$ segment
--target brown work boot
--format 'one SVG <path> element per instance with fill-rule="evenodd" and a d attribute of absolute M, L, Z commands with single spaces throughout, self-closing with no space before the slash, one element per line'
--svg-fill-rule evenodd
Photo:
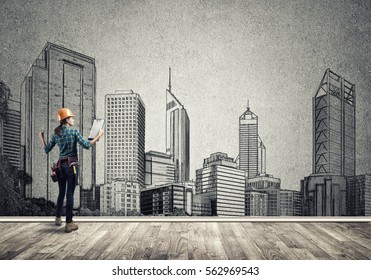
<path fill-rule="evenodd" d="M 65 228 L 65 232 L 68 233 L 72 232 L 73 231 L 78 229 L 78 225 L 77 224 L 73 222 L 68 222 L 70 223 L 66 223 Z"/>
<path fill-rule="evenodd" d="M 61 217 L 56 217 L 55 220 L 55 225 L 57 226 L 61 226 L 62 222 Z"/>

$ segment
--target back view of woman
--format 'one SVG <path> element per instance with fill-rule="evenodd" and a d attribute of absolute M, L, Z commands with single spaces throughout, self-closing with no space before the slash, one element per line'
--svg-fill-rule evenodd
<path fill-rule="evenodd" d="M 65 232 L 71 232 L 78 229 L 78 225 L 73 222 L 73 209 L 74 193 L 77 182 L 78 175 L 78 163 L 77 144 L 81 145 L 83 148 L 88 149 L 98 141 L 104 134 L 103 130 L 100 130 L 99 134 L 93 140 L 89 141 L 85 140 L 77 129 L 73 129 L 74 121 L 74 115 L 70 109 L 66 108 L 62 108 L 57 111 L 57 119 L 60 124 L 55 130 L 49 142 L 45 145 L 44 134 L 43 130 L 40 132 L 39 137 L 46 154 L 48 154 L 56 144 L 59 148 L 59 159 L 57 165 L 59 167 L 58 180 L 59 192 L 57 201 L 55 225 L 60 226 L 62 223 L 61 217 L 64 199 L 66 195 L 66 219 Z"/>

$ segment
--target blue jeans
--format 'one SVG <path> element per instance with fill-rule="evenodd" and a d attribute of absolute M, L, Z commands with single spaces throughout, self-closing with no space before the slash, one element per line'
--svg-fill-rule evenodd
<path fill-rule="evenodd" d="M 59 180 L 58 181 L 59 189 L 59 193 L 57 201 L 56 213 L 56 217 L 61 217 L 64 199 L 65 195 L 66 197 L 66 221 L 67 223 L 72 222 L 73 213 L 72 212 L 73 208 L 74 194 L 76 183 L 75 175 L 73 171 L 73 168 L 69 166 L 68 162 L 63 162 L 61 165 L 63 177 Z M 67 194 L 66 191 L 66 185 L 67 187 Z"/>

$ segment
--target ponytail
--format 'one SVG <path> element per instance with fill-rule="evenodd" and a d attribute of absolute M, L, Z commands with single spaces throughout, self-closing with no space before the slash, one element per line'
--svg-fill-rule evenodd
<path fill-rule="evenodd" d="M 54 133 L 59 136 L 60 136 L 60 135 L 62 128 L 62 124 L 63 126 L 62 121 L 59 126 L 55 128 Z"/>
<path fill-rule="evenodd" d="M 60 135 L 62 129 L 62 126 L 66 123 L 66 119 L 65 119 L 61 121 L 59 126 L 56 127 L 54 131 L 54 132 L 57 136 L 61 136 Z"/>

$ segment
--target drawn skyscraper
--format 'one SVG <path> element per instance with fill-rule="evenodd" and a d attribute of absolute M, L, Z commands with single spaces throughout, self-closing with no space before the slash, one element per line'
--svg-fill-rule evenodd
<path fill-rule="evenodd" d="M 355 116 L 356 107 L 355 98 L 355 86 L 342 77 L 327 69 L 324 75 L 313 101 L 313 174 L 331 174 L 345 176 L 355 176 L 355 145 L 356 141 Z"/>
<path fill-rule="evenodd" d="M 113 94 L 107 94 L 105 99 L 106 105 L 106 118 L 105 167 L 105 183 L 111 183 L 113 179 L 123 179 L 135 182 L 141 186 L 144 186 L 144 172 L 145 150 L 145 106 L 139 94 L 135 93 L 131 90 L 118 90 Z"/>
<path fill-rule="evenodd" d="M 246 171 L 247 178 L 252 178 L 258 175 L 259 166 L 258 141 L 259 138 L 258 133 L 258 117 L 250 109 L 248 105 L 246 110 L 239 118 L 239 169 Z"/>
<path fill-rule="evenodd" d="M 313 216 L 338 216 L 346 214 L 346 176 L 355 176 L 355 168 L 356 118 L 355 114 L 356 110 L 356 104 L 355 85 L 351 83 L 342 77 L 327 69 L 321 81 L 315 96 L 313 98 L 313 157 L 312 170 L 313 174 L 301 181 L 301 190 L 303 197 L 303 214 Z"/>
<path fill-rule="evenodd" d="M 20 140 L 21 127 L 20 114 L 20 105 L 19 101 L 11 100 L 12 94 L 11 96 L 10 89 L 2 82 L 0 82 L 0 155 L 6 155 L 11 163 L 11 164 L 19 169 L 20 167 L 20 155 L 21 151 Z"/>
<path fill-rule="evenodd" d="M 174 95 L 171 90 L 171 69 L 169 69 L 169 87 L 166 91 L 166 153 L 172 156 L 175 168 L 175 182 L 184 182 L 189 180 L 190 154 L 190 121 L 186 110 L 179 100 Z"/>
<path fill-rule="evenodd" d="M 23 195 L 27 197 L 42 197 L 55 202 L 58 194 L 58 188 L 50 177 L 51 165 L 58 160 L 59 156 L 58 148 L 54 148 L 47 156 L 42 149 L 38 137 L 39 132 L 44 128 L 45 140 L 49 140 L 54 132 L 54 128 L 59 125 L 56 119 L 56 112 L 60 107 L 69 107 L 75 115 L 75 128 L 87 139 L 95 116 L 96 84 L 96 75 L 95 60 L 85 55 L 51 43 L 47 43 L 29 71 L 21 87 L 21 108 L 22 130 L 21 145 L 25 146 L 25 171 L 32 176 L 32 183 L 23 190 Z M 79 184 L 83 189 L 91 189 L 95 184 L 95 148 L 93 147 L 89 150 L 84 150 L 80 147 L 78 152 L 80 173 Z M 78 200 L 80 196 L 76 195 L 74 199 Z M 80 204 L 75 202 L 75 207 Z"/>
<path fill-rule="evenodd" d="M 100 193 L 101 205 L 101 211 L 105 212 L 120 211 L 127 215 L 128 211 L 134 210 L 138 212 L 140 208 L 139 201 L 140 190 L 144 187 L 145 149 L 145 106 L 139 94 L 135 93 L 131 90 L 118 90 L 113 94 L 107 94 L 105 98 L 106 126 L 105 157 L 105 184 Z"/>

